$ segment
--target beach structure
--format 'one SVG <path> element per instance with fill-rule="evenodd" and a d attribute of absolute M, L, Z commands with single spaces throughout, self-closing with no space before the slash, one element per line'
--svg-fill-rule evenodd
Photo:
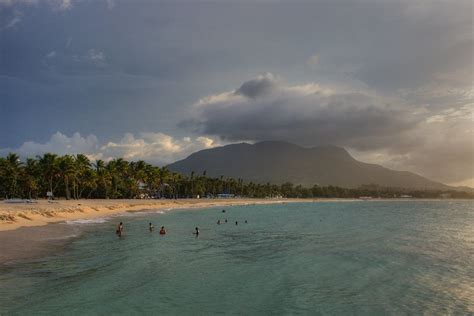
<path fill-rule="evenodd" d="M 222 194 L 217 194 L 217 198 L 234 198 L 235 196 L 234 194 L 220 193 Z"/>

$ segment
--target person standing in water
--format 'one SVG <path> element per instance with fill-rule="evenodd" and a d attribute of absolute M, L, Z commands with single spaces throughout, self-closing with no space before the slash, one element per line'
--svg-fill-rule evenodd
<path fill-rule="evenodd" d="M 161 235 L 165 235 L 166 233 L 165 227 L 163 226 L 162 226 L 159 233 Z"/>
<path fill-rule="evenodd" d="M 220 218 L 217 222 L 218 225 L 220 225 L 221 221 L 220 223 Z"/>
<path fill-rule="evenodd" d="M 198 237 L 200 232 L 199 233 L 199 228 L 197 227 L 196 226 L 195 231 L 193 234 L 197 235 L 195 236 Z"/>
<path fill-rule="evenodd" d="M 117 228 L 116 233 L 119 237 L 122 237 L 124 226 L 123 228 L 123 224 L 124 223 L 120 222 Z"/>
<path fill-rule="evenodd" d="M 151 233 L 154 229 L 154 227 L 152 223 L 150 221 L 149 226 L 149 230 Z"/>

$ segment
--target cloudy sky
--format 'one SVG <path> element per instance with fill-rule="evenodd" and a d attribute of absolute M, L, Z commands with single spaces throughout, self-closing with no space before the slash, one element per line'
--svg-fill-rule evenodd
<path fill-rule="evenodd" d="M 358 159 L 401 170 L 409 170 L 445 183 L 474 183 L 473 86 L 473 1 L 354 0 L 298 2 L 288 1 L 222 1 L 218 3 L 190 1 L 50 0 L 0 0 L 0 156 L 12 151 L 28 156 L 50 151 L 62 154 L 82 152 L 96 158 L 124 157 L 128 159 L 143 159 L 156 164 L 168 163 L 201 149 L 239 141 L 284 140 L 307 146 L 330 144 L 344 146 Z"/>

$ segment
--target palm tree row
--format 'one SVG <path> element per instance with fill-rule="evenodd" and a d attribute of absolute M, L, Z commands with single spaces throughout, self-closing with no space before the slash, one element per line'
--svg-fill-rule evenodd
<path fill-rule="evenodd" d="M 45 198 L 48 192 L 55 198 L 77 199 L 86 198 L 182 198 L 205 197 L 217 197 L 221 195 L 263 198 L 272 197 L 305 198 L 323 197 L 332 198 L 355 198 L 363 196 L 368 196 L 390 198 L 408 194 L 414 197 L 430 198 L 439 196 L 442 192 L 438 191 L 418 191 L 368 186 L 355 189 L 350 189 L 331 186 L 321 186 L 315 185 L 309 188 L 289 183 L 279 185 L 273 184 L 247 183 L 240 179 L 235 179 L 222 176 L 218 177 L 208 177 L 205 170 L 200 176 L 193 172 L 188 176 L 172 172 L 165 167 L 157 167 L 142 161 L 135 161 L 129 162 L 119 158 L 108 161 L 98 160 L 91 162 L 87 156 L 82 154 L 60 156 L 50 153 L 21 161 L 18 155 L 11 153 L 4 157 L 0 157 L 0 198 Z M 472 193 L 449 191 L 450 197 L 469 198 L 474 198 Z"/>
<path fill-rule="evenodd" d="M 46 192 L 50 192 L 53 197 L 64 197 L 68 199 L 91 198 L 134 198 L 142 191 L 158 191 L 162 181 L 171 178 L 172 174 L 165 169 L 152 166 L 142 161 L 134 162 L 127 162 L 122 159 L 116 159 L 107 163 L 99 159 L 92 163 L 87 156 L 80 154 L 59 156 L 55 154 L 47 153 L 34 159 L 29 157 L 23 163 L 16 154 L 10 153 L 6 158 L 0 158 L 0 193 L 2 197 L 11 198 L 29 198 L 46 197 Z"/>
<path fill-rule="evenodd" d="M 4 157 L 0 157 L 0 198 L 44 198 L 49 191 L 54 198 L 78 199 L 83 198 L 142 198 L 146 197 L 187 198 L 201 196 L 216 196 L 221 193 L 240 195 L 243 191 L 243 181 L 229 178 L 209 178 L 204 174 L 197 177 L 193 172 L 189 178 L 170 171 L 165 167 L 157 167 L 142 161 L 135 161 L 129 162 L 119 158 L 106 162 L 102 160 L 90 161 L 88 157 L 82 154 L 60 156 L 50 153 L 21 161 L 17 154 L 11 153 Z"/>

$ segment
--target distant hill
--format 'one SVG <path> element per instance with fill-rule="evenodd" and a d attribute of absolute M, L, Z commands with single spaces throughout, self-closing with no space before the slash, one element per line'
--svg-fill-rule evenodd
<path fill-rule="evenodd" d="M 363 185 L 374 184 L 386 187 L 392 187 L 412 189 L 430 189 L 451 190 L 455 188 L 425 178 L 410 172 L 392 170 L 378 165 L 365 163 L 355 160 L 344 148 L 329 146 L 306 148 L 286 142 L 274 141 L 265 141 L 254 144 L 240 143 L 200 151 L 192 154 L 185 159 L 176 162 L 167 166 L 170 170 L 189 175 L 193 171 L 197 174 L 201 174 L 205 170 L 208 176 L 217 177 L 221 176 L 237 178 L 258 183 L 267 183 L 278 184 L 289 182 L 305 186 L 322 185 L 331 185 L 349 188 L 355 188 Z"/>

